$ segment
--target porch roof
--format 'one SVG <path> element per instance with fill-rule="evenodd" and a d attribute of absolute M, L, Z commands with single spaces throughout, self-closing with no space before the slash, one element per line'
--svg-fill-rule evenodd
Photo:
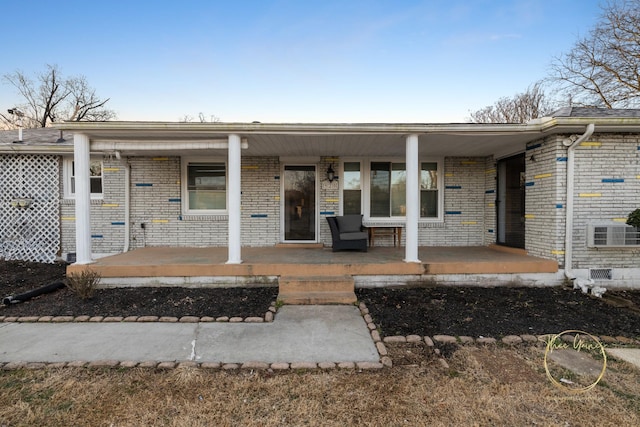
<path fill-rule="evenodd" d="M 178 144 L 192 142 L 225 141 L 229 134 L 239 134 L 247 143 L 243 156 L 340 156 L 344 157 L 381 156 L 404 156 L 406 135 L 418 134 L 420 156 L 493 156 L 500 157 L 525 151 L 527 143 L 550 135 L 583 133 L 587 124 L 596 123 L 596 132 L 640 132 L 640 117 L 542 117 L 523 124 L 493 124 L 461 123 L 439 124 L 401 123 L 188 123 L 162 122 L 73 122 L 57 124 L 58 129 L 86 134 L 93 143 L 121 142 L 120 147 L 131 147 L 118 150 L 129 156 L 151 151 L 155 154 L 173 155 L 178 149 L 182 155 L 198 149 Z M 222 143 L 220 148 L 207 148 L 209 152 L 218 150 L 222 156 L 227 149 Z"/>
<path fill-rule="evenodd" d="M 406 136 L 412 134 L 419 135 L 419 151 L 421 156 L 506 156 L 524 151 L 527 143 L 550 135 L 583 133 L 587 124 L 596 123 L 596 132 L 640 132 L 640 118 L 616 117 L 547 117 L 522 124 L 416 124 L 382 123 L 373 124 L 341 123 L 224 123 L 128 122 L 73 122 L 57 124 L 57 129 L 86 134 L 93 143 L 123 142 L 120 147 L 131 146 L 120 150 L 126 155 L 138 155 L 144 152 L 170 155 L 179 149 L 181 154 L 188 154 L 197 148 L 185 148 L 184 143 L 214 141 L 224 142 L 217 148 L 206 148 L 211 151 L 219 150 L 221 155 L 227 151 L 224 143 L 229 134 L 239 134 L 247 144 L 242 156 L 341 156 L 345 157 L 382 156 L 404 156 Z M 140 148 L 146 144 L 154 144 L 146 148 Z"/>

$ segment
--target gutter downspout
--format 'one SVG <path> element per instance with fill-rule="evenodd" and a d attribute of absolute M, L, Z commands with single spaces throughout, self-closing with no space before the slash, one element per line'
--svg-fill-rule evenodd
<path fill-rule="evenodd" d="M 124 167 L 125 171 L 124 184 L 124 193 L 125 199 L 124 206 L 125 210 L 124 225 L 125 229 L 124 234 L 124 244 L 123 253 L 129 252 L 130 240 L 130 185 L 131 167 L 127 158 L 122 159 L 120 151 L 115 152 L 116 157 L 121 163 Z"/>
<path fill-rule="evenodd" d="M 571 138 L 563 140 L 563 145 L 567 147 L 567 161 L 566 194 L 566 207 L 565 230 L 565 246 L 564 271 L 565 277 L 571 280 L 576 278 L 572 270 L 573 223 L 574 193 L 574 165 L 575 161 L 574 154 L 575 149 L 584 141 L 592 135 L 596 126 L 592 123 L 587 125 L 585 132 L 573 142 Z"/>

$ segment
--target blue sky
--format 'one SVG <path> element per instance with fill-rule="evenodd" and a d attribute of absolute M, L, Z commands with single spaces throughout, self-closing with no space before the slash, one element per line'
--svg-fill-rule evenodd
<path fill-rule="evenodd" d="M 59 1 L 5 0 L 2 6 L 4 42 L 1 48 L 0 76 L 20 70 L 30 75 L 43 71 L 47 64 L 57 64 L 65 76 L 84 75 L 100 96 L 112 98 L 107 106 L 116 111 L 119 120 L 177 121 L 186 115 L 215 115 L 223 121 L 300 122 L 466 122 L 470 112 L 494 103 L 498 98 L 524 91 L 531 84 L 548 75 L 551 59 L 566 51 L 597 22 L 600 13 L 599 0 L 391 0 L 387 1 L 323 0 L 133 1 Z M 5 111 L 21 101 L 13 86 L 0 82 L 0 110 Z"/>

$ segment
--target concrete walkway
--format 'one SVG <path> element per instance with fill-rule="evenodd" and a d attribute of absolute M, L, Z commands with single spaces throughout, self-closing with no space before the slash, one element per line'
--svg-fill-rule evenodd
<path fill-rule="evenodd" d="M 632 348 L 607 348 L 606 351 L 608 355 L 613 357 L 617 359 L 625 361 L 639 368 L 640 368 L 640 349 Z"/>
<path fill-rule="evenodd" d="M 184 361 L 230 363 L 262 362 L 266 363 L 379 362 L 379 355 L 366 324 L 356 306 L 317 306 L 285 306 L 280 308 L 273 323 L 52 323 L 0 323 L 0 362 L 40 362 L 47 363 L 81 361 L 87 362 L 108 360 L 125 361 L 155 361 L 159 362 Z"/>

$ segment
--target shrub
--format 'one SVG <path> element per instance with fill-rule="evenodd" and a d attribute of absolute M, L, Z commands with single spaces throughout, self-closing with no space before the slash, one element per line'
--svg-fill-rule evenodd
<path fill-rule="evenodd" d="M 630 213 L 626 222 L 626 224 L 634 227 L 640 229 L 640 209 L 637 209 Z"/>
<path fill-rule="evenodd" d="M 66 284 L 67 288 L 68 288 L 81 299 L 88 299 L 92 297 L 101 278 L 99 273 L 91 270 L 85 270 L 80 273 L 72 273 L 67 277 Z"/>

